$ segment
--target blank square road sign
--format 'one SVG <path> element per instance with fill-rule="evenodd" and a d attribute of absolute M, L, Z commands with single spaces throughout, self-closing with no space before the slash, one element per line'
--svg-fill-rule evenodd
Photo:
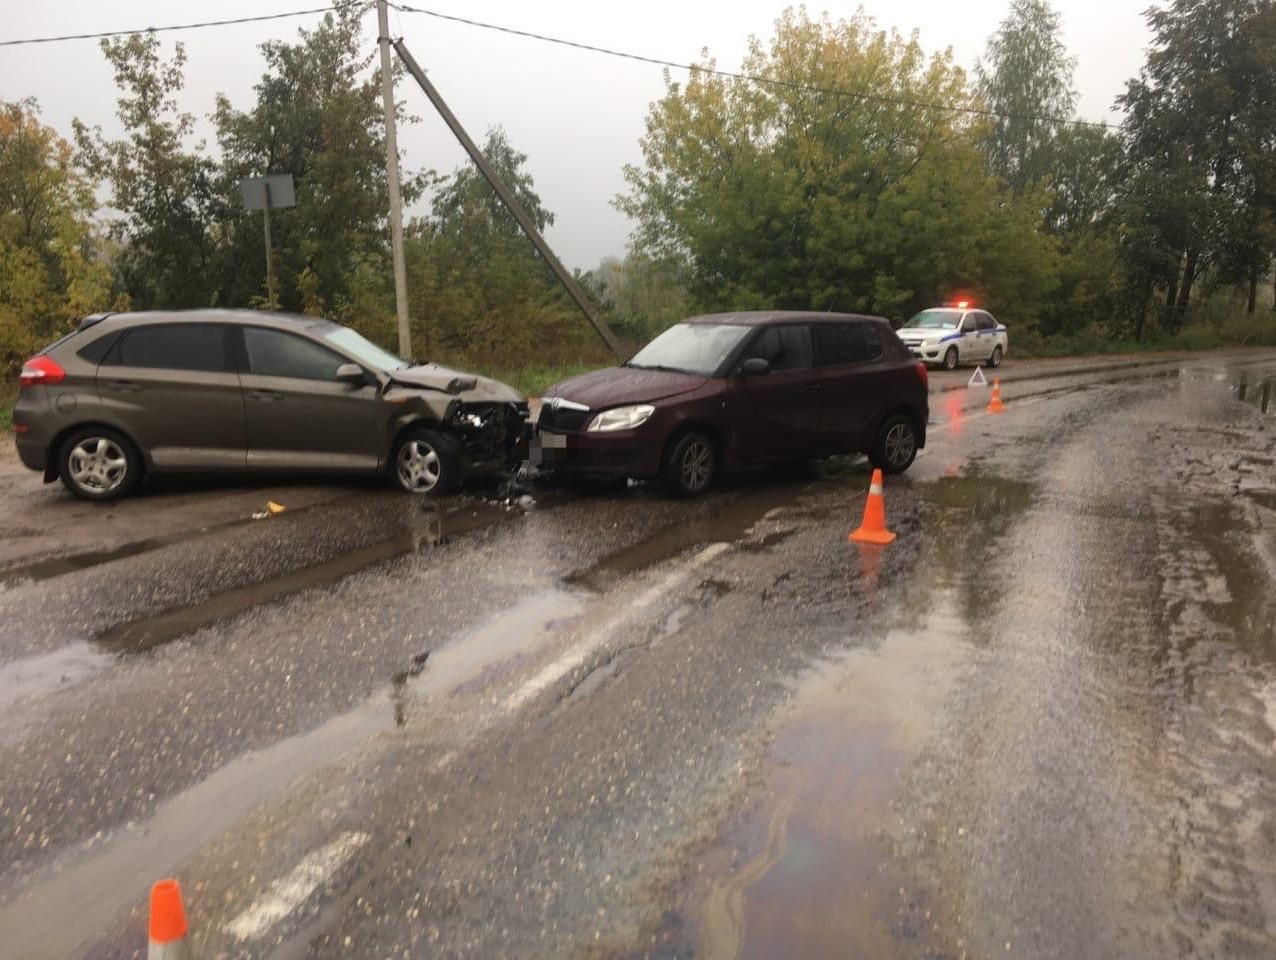
<path fill-rule="evenodd" d="M 241 194 L 244 208 L 250 210 L 263 209 L 265 204 L 265 192 L 263 185 L 269 186 L 270 208 L 275 209 L 295 206 L 294 181 L 291 173 L 282 173 L 244 179 L 240 181 Z"/>

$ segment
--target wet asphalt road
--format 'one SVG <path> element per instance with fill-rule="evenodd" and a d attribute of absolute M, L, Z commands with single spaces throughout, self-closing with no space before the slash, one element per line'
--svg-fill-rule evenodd
<path fill-rule="evenodd" d="M 3 459 L 0 466 L 0 957 L 144 956 L 146 887 L 168 873 L 183 880 L 198 957 L 457 956 L 1268 957 L 1276 950 L 1276 354 L 1253 352 L 1149 363 L 1006 371 L 1006 414 L 984 415 L 987 393 L 959 388 L 969 374 L 933 376 L 931 443 L 910 473 L 887 481 L 888 519 L 900 538 L 887 549 L 847 545 L 868 481 L 862 462 L 830 462 L 801 475 L 744 475 L 696 503 L 670 502 L 640 487 L 609 494 L 540 489 L 522 504 L 487 490 L 432 506 L 368 483 L 166 484 L 112 508 L 78 504 Z M 250 519 L 268 497 L 289 507 L 268 521 Z"/>

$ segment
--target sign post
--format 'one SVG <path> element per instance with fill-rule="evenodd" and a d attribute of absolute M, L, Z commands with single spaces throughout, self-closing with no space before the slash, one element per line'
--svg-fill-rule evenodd
<path fill-rule="evenodd" d="M 248 178 L 240 181 L 241 195 L 244 208 L 248 210 L 261 209 L 263 213 L 266 254 L 268 302 L 271 310 L 276 309 L 275 287 L 272 250 L 270 210 L 274 208 L 289 208 L 295 206 L 294 182 L 291 173 Z"/>

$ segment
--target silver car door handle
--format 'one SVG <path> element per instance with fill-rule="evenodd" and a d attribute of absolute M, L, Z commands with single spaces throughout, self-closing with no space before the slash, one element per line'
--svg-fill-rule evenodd
<path fill-rule="evenodd" d="M 265 400 L 278 400 L 283 399 L 283 393 L 278 391 L 259 389 L 250 390 L 250 396 L 256 399 Z"/>
<path fill-rule="evenodd" d="M 136 392 L 142 390 L 141 385 L 135 382 L 122 380 L 109 381 L 107 385 L 109 389 L 121 392 Z"/>

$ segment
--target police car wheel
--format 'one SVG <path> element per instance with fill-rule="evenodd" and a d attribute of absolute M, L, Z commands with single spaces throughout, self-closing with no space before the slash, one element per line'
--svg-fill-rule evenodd
<path fill-rule="evenodd" d="M 958 365 L 958 352 L 956 347 L 950 347 L 944 355 L 943 364 L 944 369 L 950 371 L 955 370 Z"/>
<path fill-rule="evenodd" d="M 994 368 L 999 367 L 1003 358 L 1003 352 L 1001 346 L 997 345 L 994 349 L 989 361 L 989 365 Z"/>

